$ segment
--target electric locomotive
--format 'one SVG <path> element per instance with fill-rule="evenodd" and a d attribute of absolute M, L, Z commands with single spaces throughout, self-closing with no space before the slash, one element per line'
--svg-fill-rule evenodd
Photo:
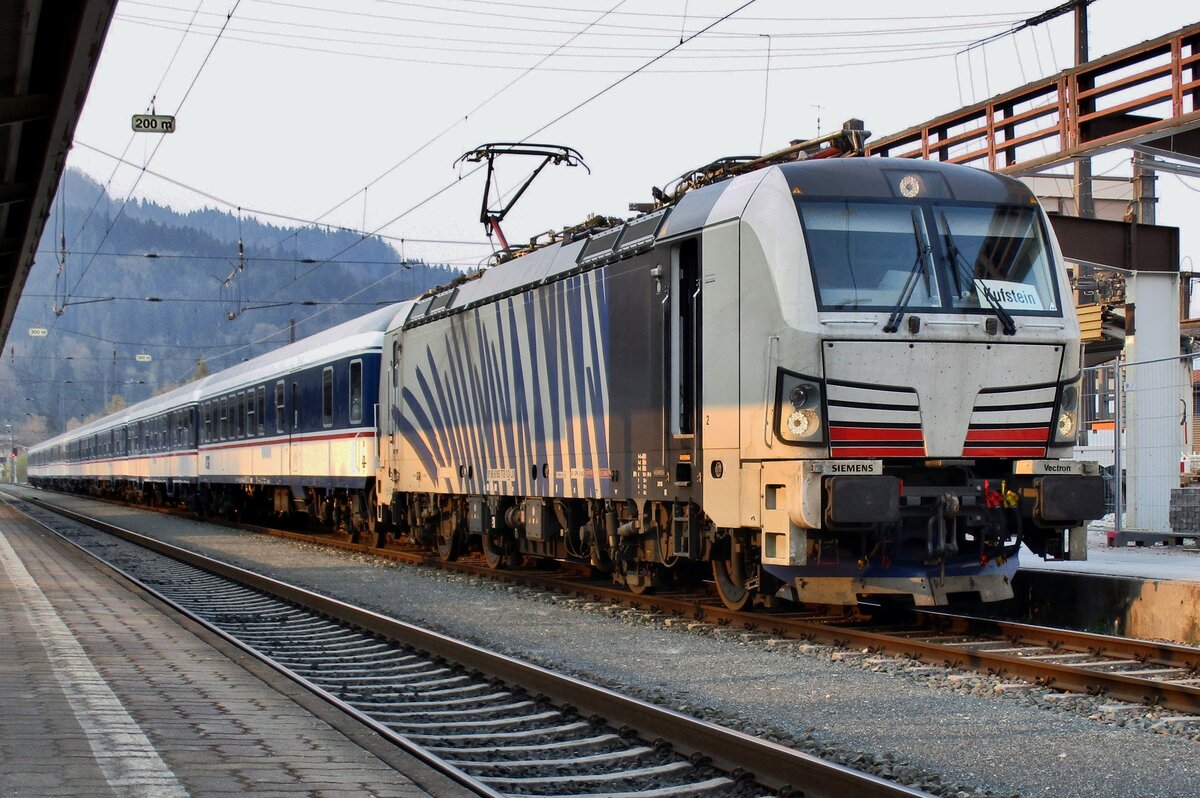
<path fill-rule="evenodd" d="M 895 598 L 931 606 L 964 597 L 993 601 L 1009 597 L 1021 544 L 1050 559 L 1085 557 L 1085 523 L 1103 512 L 1103 486 L 1096 464 L 1071 461 L 1079 401 L 1080 335 L 1061 254 L 1034 195 L 1017 180 L 961 166 L 913 160 L 829 157 L 854 153 L 859 139 L 850 130 L 747 165 L 718 164 L 679 197 L 658 192 L 661 207 L 632 220 L 572 233 L 422 298 L 385 333 L 378 492 L 382 522 L 453 557 L 475 538 L 495 568 L 527 555 L 589 562 L 639 592 L 708 566 L 723 602 L 736 609 L 781 598 L 833 604 Z"/>
<path fill-rule="evenodd" d="M 959 597 L 1007 599 L 1022 544 L 1044 558 L 1085 558 L 1085 523 L 1103 511 L 1104 489 L 1097 464 L 1071 460 L 1079 402 L 1079 332 L 1063 260 L 1038 202 L 1023 184 L 1000 175 L 943 163 L 858 157 L 864 132 L 850 128 L 762 158 L 726 159 L 684 176 L 673 192 L 656 191 L 655 207 L 628 221 L 600 220 L 560 233 L 489 268 L 60 436 L 31 450 L 31 481 L 41 485 L 188 500 L 215 510 L 300 516 L 385 544 L 398 536 L 430 544 L 447 560 L 476 545 L 496 569 L 528 557 L 588 562 L 636 592 L 707 575 L 728 607 L 768 606 L 780 599 L 847 605 L 870 599 L 943 605 Z M 570 161 L 577 153 L 560 147 L 548 157 Z"/>

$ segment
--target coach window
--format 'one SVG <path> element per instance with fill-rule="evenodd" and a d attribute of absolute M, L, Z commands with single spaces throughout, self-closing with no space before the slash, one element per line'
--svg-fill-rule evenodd
<path fill-rule="evenodd" d="M 334 397 L 333 386 L 333 367 L 324 367 L 322 374 L 322 423 L 324 427 L 331 427 L 333 423 L 333 401 Z"/>
<path fill-rule="evenodd" d="M 265 386 L 259 386 L 257 389 L 257 435 L 262 436 L 265 434 Z"/>
<path fill-rule="evenodd" d="M 227 422 L 228 408 L 228 397 L 221 397 L 219 401 L 219 439 L 225 441 L 229 433 Z"/>
<path fill-rule="evenodd" d="M 254 435 L 254 399 L 253 390 L 239 394 L 239 402 L 243 404 L 242 422 L 244 435 L 248 437 Z"/>
<path fill-rule="evenodd" d="M 285 414 L 286 410 L 285 403 L 285 385 L 284 381 L 278 381 L 275 388 L 276 424 L 276 433 L 281 435 L 285 430 Z"/>
<path fill-rule="evenodd" d="M 298 382 L 294 381 L 291 384 L 292 429 L 295 431 L 300 430 L 301 422 L 300 388 Z"/>
<path fill-rule="evenodd" d="M 355 360 L 350 363 L 349 374 L 349 423 L 354 424 L 361 423 L 363 414 L 363 393 L 362 360 Z"/>

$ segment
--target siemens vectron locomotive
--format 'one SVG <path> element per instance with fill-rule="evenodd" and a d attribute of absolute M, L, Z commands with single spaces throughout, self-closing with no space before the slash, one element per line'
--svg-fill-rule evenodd
<path fill-rule="evenodd" d="M 354 534 L 423 540 L 448 559 L 477 546 L 494 568 L 528 556 L 587 562 L 637 591 L 705 573 L 731 608 L 786 599 L 849 605 L 871 596 L 939 605 L 959 597 L 1005 599 L 1022 543 L 1046 558 L 1084 557 L 1084 524 L 1103 511 L 1103 487 L 1096 464 L 1070 461 L 1079 401 L 1079 333 L 1060 252 L 1034 196 L 1018 181 L 969 168 L 923 161 L 830 157 L 850 149 L 834 137 L 776 158 L 720 170 L 634 219 L 571 232 L 490 268 L 35 446 L 29 472 L 35 484 L 157 496 L 227 511 L 303 515 Z"/>

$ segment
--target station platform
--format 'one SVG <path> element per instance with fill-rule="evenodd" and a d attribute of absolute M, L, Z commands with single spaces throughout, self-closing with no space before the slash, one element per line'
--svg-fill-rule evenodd
<path fill-rule="evenodd" d="M 395 798 L 462 798 L 470 793 L 354 722 L 344 718 L 318 698 L 192 622 L 167 616 L 158 601 L 111 574 L 0 500 L 0 707 L 0 796 L 271 796 L 375 796 Z"/>
<path fill-rule="evenodd" d="M 1014 579 L 1015 606 L 1008 611 L 1034 621 L 1103 633 L 1200 645 L 1200 551 L 1192 547 L 1158 546 L 1108 547 L 1104 530 L 1090 530 L 1087 561 L 1044 561 L 1025 548 L 1021 552 L 1019 569 Z"/>
<path fill-rule="evenodd" d="M 1020 558 L 1021 568 L 1051 572 L 1091 574 L 1142 579 L 1200 581 L 1200 548 L 1179 546 L 1135 546 L 1111 547 L 1107 545 L 1105 533 L 1092 531 L 1089 535 L 1087 560 L 1078 561 L 1044 561 L 1027 549 L 1022 550 Z"/>

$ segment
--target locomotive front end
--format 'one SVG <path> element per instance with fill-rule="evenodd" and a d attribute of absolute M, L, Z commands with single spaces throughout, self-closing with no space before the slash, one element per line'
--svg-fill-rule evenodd
<path fill-rule="evenodd" d="M 934 163 L 870 158 L 788 165 L 765 177 L 743 216 L 742 289 L 778 311 L 743 315 L 743 336 L 751 324 L 767 343 L 762 435 L 746 437 L 749 458 L 761 459 L 761 560 L 765 578 L 777 579 L 801 600 L 847 605 L 865 597 L 910 596 L 917 604 L 944 604 L 959 596 L 989 600 L 1008 598 L 1021 546 L 1047 558 L 1080 559 L 1086 557 L 1086 523 L 1103 512 L 1103 487 L 1097 464 L 1071 460 L 1079 414 L 1080 337 L 1061 256 L 1037 201 L 1022 183 L 982 171 Z M 755 268 L 766 271 L 760 287 L 753 287 Z"/>

